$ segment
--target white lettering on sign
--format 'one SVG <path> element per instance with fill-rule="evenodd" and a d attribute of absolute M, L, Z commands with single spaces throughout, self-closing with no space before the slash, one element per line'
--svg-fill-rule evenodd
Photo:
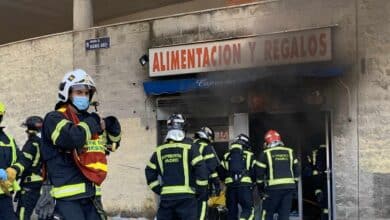
<path fill-rule="evenodd" d="M 330 28 L 323 28 L 296 32 L 292 32 L 232 40 L 178 46 L 149 49 L 149 75 L 152 77 L 214 71 L 255 67 L 260 66 L 267 66 L 322 61 L 331 60 L 332 56 L 331 43 L 331 32 Z"/>

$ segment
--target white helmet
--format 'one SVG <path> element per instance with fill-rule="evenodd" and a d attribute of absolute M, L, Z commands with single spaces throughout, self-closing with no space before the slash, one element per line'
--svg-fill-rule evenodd
<path fill-rule="evenodd" d="M 95 84 L 93 80 L 84 70 L 80 69 L 76 69 L 72 71 L 67 73 L 66 73 L 64 77 L 59 86 L 58 101 L 59 102 L 67 102 L 69 97 L 69 92 L 71 87 L 81 85 L 85 86 L 92 91 L 90 93 L 90 98 L 91 100 L 93 95 L 96 90 L 96 88 Z"/>

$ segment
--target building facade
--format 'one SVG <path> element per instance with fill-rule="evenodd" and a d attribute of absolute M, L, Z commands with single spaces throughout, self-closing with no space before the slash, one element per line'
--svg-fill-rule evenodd
<path fill-rule="evenodd" d="M 132 216 L 152 214 L 155 207 L 155 197 L 145 183 L 144 168 L 155 146 L 160 142 L 164 132 L 163 123 L 169 113 L 182 110 L 191 122 L 190 133 L 199 126 L 207 124 L 217 129 L 219 149 L 224 149 L 231 138 L 241 132 L 249 133 L 257 151 L 262 142 L 263 130 L 276 125 L 285 135 L 287 144 L 295 145 L 302 156 L 309 150 L 308 145 L 319 143 L 309 141 L 319 133 L 320 141 L 328 146 L 330 205 L 333 219 L 390 219 L 390 146 L 390 104 L 389 100 L 390 66 L 389 16 L 390 2 L 383 0 L 374 1 L 358 0 L 312 0 L 271 0 L 188 13 L 183 14 L 74 31 L 4 45 L 0 47 L 0 99 L 8 106 L 4 124 L 20 146 L 24 140 L 23 130 L 19 126 L 25 117 L 32 114 L 42 115 L 53 108 L 56 101 L 57 87 L 64 73 L 74 68 L 83 68 L 93 76 L 98 87 L 99 111 L 106 115 L 114 114 L 119 117 L 123 127 L 122 147 L 108 159 L 110 164 L 108 178 L 103 185 L 103 200 L 108 213 Z M 86 40 L 109 37 L 110 43 L 109 48 L 86 50 Z M 138 59 L 145 54 L 149 54 L 149 65 L 141 66 Z M 166 61 L 172 53 L 177 60 L 174 66 Z M 178 88 L 166 86 L 167 80 L 176 85 L 191 85 Z M 301 195 L 299 211 L 305 213 L 305 205 Z M 256 54 L 261 60 L 251 63 L 251 55 Z M 252 42 L 261 45 L 256 53 Z M 188 54 L 194 49 L 193 58 Z M 197 54 L 196 48 L 204 48 Z M 152 75 L 158 71 L 163 75 Z M 222 65 L 218 66 L 220 56 Z M 182 50 L 186 51 L 182 58 Z"/>

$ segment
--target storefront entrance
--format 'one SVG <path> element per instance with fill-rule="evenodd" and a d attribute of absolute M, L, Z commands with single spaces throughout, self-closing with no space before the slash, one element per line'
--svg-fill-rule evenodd
<path fill-rule="evenodd" d="M 257 113 L 249 114 L 249 133 L 253 146 L 253 150 L 257 155 L 263 147 L 263 137 L 267 130 L 272 129 L 276 130 L 281 134 L 284 144 L 294 149 L 301 163 L 301 180 L 296 195 L 295 194 L 291 212 L 290 219 L 298 219 L 309 220 L 320 219 L 321 209 L 321 204 L 316 200 L 315 193 L 316 189 L 315 185 L 323 184 L 328 200 L 329 214 L 331 209 L 330 202 L 332 197 L 331 190 L 331 177 L 330 172 L 332 165 L 330 134 L 330 112 L 317 112 L 278 113 Z M 319 184 L 317 179 L 313 175 L 313 169 L 309 162 L 310 161 L 314 151 L 318 149 L 321 145 L 325 145 L 327 158 L 323 158 L 326 168 L 324 171 L 324 177 Z"/>

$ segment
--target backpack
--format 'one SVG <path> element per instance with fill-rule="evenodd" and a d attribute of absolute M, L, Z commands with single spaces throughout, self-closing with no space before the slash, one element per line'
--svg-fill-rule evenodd
<path fill-rule="evenodd" d="M 228 158 L 229 176 L 234 180 L 232 181 L 236 183 L 240 182 L 241 178 L 246 174 L 246 163 L 245 161 L 243 149 L 236 148 L 231 150 L 230 151 Z"/>

